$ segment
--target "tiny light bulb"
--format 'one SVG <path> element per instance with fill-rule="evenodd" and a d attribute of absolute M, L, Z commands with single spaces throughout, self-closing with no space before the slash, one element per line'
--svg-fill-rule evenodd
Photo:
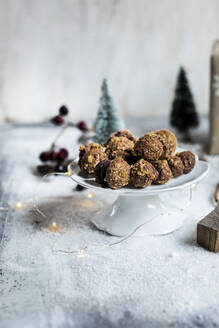
<path fill-rule="evenodd" d="M 52 232 L 56 232 L 58 230 L 56 222 L 52 222 L 52 223 L 49 230 Z"/>
<path fill-rule="evenodd" d="M 161 213 L 162 216 L 168 216 L 170 214 L 168 213 Z"/>
<path fill-rule="evenodd" d="M 92 192 L 91 191 L 88 195 L 88 198 L 93 198 L 95 194 Z"/>
<path fill-rule="evenodd" d="M 73 174 L 69 171 L 68 171 L 64 173 L 66 176 L 71 176 Z"/>
<path fill-rule="evenodd" d="M 21 202 L 16 202 L 14 206 L 14 208 L 20 210 L 18 209 L 23 209 L 24 208 L 24 204 Z"/>
<path fill-rule="evenodd" d="M 76 258 L 82 258 L 86 257 L 86 252 L 85 254 L 84 250 L 80 250 L 78 251 L 76 256 L 78 257 Z"/>

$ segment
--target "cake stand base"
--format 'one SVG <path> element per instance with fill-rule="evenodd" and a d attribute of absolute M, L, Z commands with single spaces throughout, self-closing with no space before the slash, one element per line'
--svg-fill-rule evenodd
<path fill-rule="evenodd" d="M 155 195 L 135 197 L 133 196 L 123 195 L 119 196 L 113 205 L 107 210 L 100 211 L 91 221 L 97 228 L 108 233 L 115 236 L 126 236 L 133 233 L 139 236 L 147 234 L 152 235 L 162 235 L 170 233 L 180 228 L 183 224 L 185 220 L 185 214 L 182 208 L 171 207 L 171 203 L 165 202 L 160 196 L 155 194 Z M 176 202 L 174 196 L 174 204 Z M 169 198 L 172 198 L 171 194 Z"/>

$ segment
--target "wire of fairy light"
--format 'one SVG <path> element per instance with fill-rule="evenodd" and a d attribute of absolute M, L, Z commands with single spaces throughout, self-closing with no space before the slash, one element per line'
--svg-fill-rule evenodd
<path fill-rule="evenodd" d="M 147 220 L 135 228 L 132 232 L 128 234 L 116 241 L 100 245 L 101 244 L 95 244 L 87 245 L 81 248 L 71 250 L 55 249 L 53 244 L 52 250 L 54 253 L 75 254 L 78 258 L 82 258 L 86 256 L 86 251 L 96 248 L 100 248 L 111 247 L 120 244 L 125 241 L 132 237 L 135 233 L 148 223 L 148 220 Z M 39 215 L 45 219 L 49 219 L 48 215 L 43 212 L 40 208 L 38 204 L 38 191 L 36 187 L 33 198 L 25 202 L 18 201 L 12 206 L 0 206 L 0 211 L 5 211 L 14 210 L 19 211 L 27 208 L 29 203 L 32 203 L 32 207 Z M 67 172 L 63 173 L 59 173 L 55 172 L 46 174 L 41 179 L 44 180 L 51 176 L 62 176 L 73 179 L 72 178 L 73 171 L 68 170 Z M 175 212 L 171 212 L 171 214 L 179 212 L 183 212 L 191 203 L 194 188 L 197 186 L 194 183 L 189 190 L 189 199 L 187 203 L 186 203 L 184 207 Z M 48 226 L 48 231 L 56 233 L 60 231 L 59 227 L 56 222 L 53 221 L 49 227 Z M 151 218 L 150 222 L 160 216 L 165 216 L 169 215 L 168 211 L 167 213 L 161 213 Z M 87 196 L 88 198 L 92 198 L 96 195 L 94 192 L 90 192 Z M 159 234 L 160 237 L 163 234 Z M 150 235 L 154 234 L 147 234 Z"/>

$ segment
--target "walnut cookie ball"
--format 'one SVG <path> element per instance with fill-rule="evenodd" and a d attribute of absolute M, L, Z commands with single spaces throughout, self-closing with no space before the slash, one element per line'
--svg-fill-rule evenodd
<path fill-rule="evenodd" d="M 167 139 L 169 143 L 170 147 L 169 151 L 171 156 L 172 155 L 175 154 L 176 149 L 177 145 L 177 139 L 175 135 L 170 131 L 166 129 L 161 129 L 163 130 L 158 130 L 154 132 L 158 137 L 161 137 Z"/>
<path fill-rule="evenodd" d="M 112 189 L 118 189 L 128 185 L 129 181 L 130 173 L 130 167 L 128 163 L 121 157 L 116 157 L 118 158 L 113 159 L 110 163 L 106 170 L 106 174 L 104 179 L 109 187 Z"/>
<path fill-rule="evenodd" d="M 168 160 L 168 164 L 170 168 L 174 178 L 179 176 L 183 174 L 184 170 L 184 166 L 182 161 L 179 156 L 174 155 L 174 156 L 169 157 Z"/>
<path fill-rule="evenodd" d="M 158 138 L 161 143 L 162 143 L 163 147 L 163 151 L 159 159 L 168 159 L 171 155 L 171 146 L 167 138 L 166 137 L 160 136 L 158 134 Z"/>
<path fill-rule="evenodd" d="M 158 160 L 154 162 L 153 161 L 153 165 L 158 172 L 158 176 L 153 182 L 153 184 L 164 184 L 168 182 L 173 176 L 170 168 L 168 164 L 167 160 Z"/>
<path fill-rule="evenodd" d="M 186 174 L 192 171 L 195 165 L 196 159 L 194 154 L 190 151 L 184 151 L 179 153 L 175 154 L 178 156 L 179 156 L 184 166 L 184 170 L 183 173 Z"/>
<path fill-rule="evenodd" d="M 140 159 L 139 161 L 134 164 L 131 168 L 130 179 L 130 184 L 136 188 L 144 188 L 148 186 L 158 177 L 158 173 L 151 163 L 143 159 Z"/>
<path fill-rule="evenodd" d="M 85 145 L 81 145 L 79 148 L 79 163 L 78 163 L 80 167 L 80 164 L 81 160 L 85 153 L 87 153 L 89 151 L 94 150 L 98 150 L 103 151 L 103 147 L 97 143 L 89 143 Z"/>
<path fill-rule="evenodd" d="M 139 158 L 142 158 L 149 161 L 154 161 L 159 159 L 163 152 L 163 146 L 158 137 L 155 133 L 148 133 L 138 139 L 135 145 L 134 150 L 136 154 Z"/>
<path fill-rule="evenodd" d="M 125 137 L 134 142 L 135 143 L 137 139 L 136 138 L 129 130 L 122 130 L 115 132 L 110 135 L 106 144 L 107 146 L 107 144 L 111 138 L 116 137 Z"/>
<path fill-rule="evenodd" d="M 124 136 L 119 136 L 121 137 L 115 136 L 113 137 L 111 137 L 107 143 L 106 148 L 106 154 L 108 155 L 109 159 L 113 159 L 117 157 L 123 157 L 123 158 L 131 156 L 131 152 L 133 151 L 134 146 L 134 142 L 126 137 Z"/>
<path fill-rule="evenodd" d="M 81 158 L 79 160 L 79 165 L 81 169 L 82 173 L 89 177 L 93 177 L 94 175 L 95 169 L 98 163 L 102 161 L 107 159 L 107 154 L 104 153 L 103 150 L 99 149 L 100 148 L 96 148 L 94 149 L 93 149 L 86 151 L 85 152 Z"/>

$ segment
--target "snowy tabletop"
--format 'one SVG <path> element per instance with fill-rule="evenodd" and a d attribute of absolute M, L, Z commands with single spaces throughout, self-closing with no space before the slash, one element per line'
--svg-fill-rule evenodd
<path fill-rule="evenodd" d="M 196 223 L 213 209 L 212 196 L 215 186 L 218 181 L 219 157 L 207 157 L 210 164 L 210 172 L 199 184 L 194 193 L 193 201 L 185 211 L 186 222 L 182 228 L 172 234 L 160 237 L 145 236 L 141 237 L 134 236 L 123 242 L 110 247 L 109 244 L 116 242 L 119 238 L 107 235 L 97 230 L 90 224 L 90 220 L 95 213 L 88 191 L 78 192 L 74 190 L 75 184 L 67 177 L 56 177 L 49 181 L 43 182 L 41 178 L 35 174 L 35 166 L 38 162 L 38 155 L 42 150 L 46 150 L 57 131 L 49 126 L 1 126 L 0 146 L 1 152 L 0 161 L 1 165 L 0 194 L 1 206 L 12 206 L 19 200 L 27 206 L 22 210 L 0 211 L 1 266 L 0 271 L 1 287 L 0 310 L 0 327 L 4 328 L 87 327 L 92 328 L 101 327 L 105 328 L 114 327 L 219 327 L 219 255 L 208 252 L 196 244 Z M 127 125 L 137 136 L 150 129 L 167 127 L 166 120 L 128 120 Z M 69 146 L 70 152 L 77 149 L 78 132 L 69 131 L 60 144 Z M 207 121 L 203 121 L 201 128 L 192 136 L 201 142 L 206 139 Z M 47 217 L 43 217 L 33 210 L 31 205 L 37 193 L 40 208 Z M 50 232 L 51 223 L 56 221 L 58 232 Z M 200 145 L 186 145 L 185 147 L 199 151 Z"/>

